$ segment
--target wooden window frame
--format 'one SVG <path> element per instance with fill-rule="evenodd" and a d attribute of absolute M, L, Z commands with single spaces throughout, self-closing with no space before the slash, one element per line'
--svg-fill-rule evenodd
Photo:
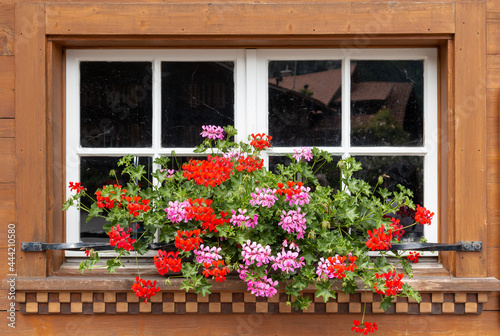
<path fill-rule="evenodd" d="M 16 196 L 17 244 L 29 241 L 60 242 L 64 240 L 64 215 L 61 211 L 63 183 L 64 159 L 64 51 L 66 47 L 144 48 L 159 47 L 185 48 L 190 47 L 306 47 L 348 47 L 352 48 L 433 46 L 439 48 L 439 128 L 435 138 L 439 148 L 439 202 L 440 242 L 451 243 L 462 240 L 483 241 L 483 251 L 474 253 L 442 252 L 440 258 L 446 269 L 457 278 L 486 278 L 488 245 L 486 230 L 486 52 L 486 3 L 410 3 L 263 4 L 73 4 L 15 3 L 16 81 L 15 85 L 16 149 Z M 35 279 L 50 277 L 63 261 L 63 252 L 19 252 L 18 277 L 32 280 L 23 283 L 20 278 L 16 284 L 21 289 L 35 283 Z M 80 282 L 68 286 L 82 286 Z"/>

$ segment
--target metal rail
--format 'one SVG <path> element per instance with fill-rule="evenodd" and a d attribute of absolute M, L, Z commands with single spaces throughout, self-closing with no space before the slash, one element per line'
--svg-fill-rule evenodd
<path fill-rule="evenodd" d="M 482 241 L 460 241 L 454 244 L 430 243 L 410 243 L 392 244 L 392 246 L 389 250 L 431 251 L 449 251 L 472 252 L 477 252 L 482 251 Z M 83 250 L 87 249 L 102 250 L 113 250 L 115 248 L 105 243 L 53 243 L 31 242 L 21 242 L 21 251 L 28 252 L 39 252 L 49 250 Z M 159 243 L 148 244 L 148 249 L 152 250 L 173 248 L 173 244 Z"/>

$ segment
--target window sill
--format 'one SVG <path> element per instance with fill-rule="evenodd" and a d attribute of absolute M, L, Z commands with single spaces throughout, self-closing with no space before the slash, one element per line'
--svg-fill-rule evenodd
<path fill-rule="evenodd" d="M 135 276 L 131 275 L 119 275 L 99 276 L 74 276 L 72 275 L 62 276 L 23 278 L 16 278 L 16 290 L 22 291 L 111 291 L 130 290 L 131 286 L 135 281 Z M 450 276 L 418 275 L 404 281 L 420 292 L 491 292 L 500 291 L 500 280 L 492 277 L 478 278 L 457 278 Z M 212 291 L 246 291 L 247 287 L 246 284 L 235 276 L 230 276 L 224 283 L 213 282 Z M 163 291 L 179 291 L 181 286 L 182 279 L 176 278 L 170 279 L 171 285 L 165 284 L 166 277 L 163 277 L 155 275 L 146 277 L 151 280 L 157 280 L 158 284 Z M 8 289 L 8 285 L 5 279 L 2 283 L 2 289 Z M 334 290 L 340 290 L 340 282 L 338 287 L 334 284 Z M 315 290 L 315 286 L 310 286 L 309 290 Z"/>

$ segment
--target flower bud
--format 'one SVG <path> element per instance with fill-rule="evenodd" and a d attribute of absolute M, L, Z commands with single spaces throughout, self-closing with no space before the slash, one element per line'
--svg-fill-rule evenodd
<path fill-rule="evenodd" d="M 310 231 L 308 235 L 308 239 L 309 238 L 314 240 L 316 237 L 316 235 L 314 231 Z"/>
<path fill-rule="evenodd" d="M 325 219 L 322 223 L 322 228 L 325 229 L 330 229 L 331 227 L 330 222 L 326 220 Z"/>

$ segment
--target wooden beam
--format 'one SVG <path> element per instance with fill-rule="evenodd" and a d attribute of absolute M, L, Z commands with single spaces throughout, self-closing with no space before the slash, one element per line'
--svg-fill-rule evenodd
<path fill-rule="evenodd" d="M 14 3 L 6 3 L 0 2 L 0 55 L 14 55 Z"/>
<path fill-rule="evenodd" d="M 0 56 L 0 118 L 14 118 L 14 106 L 15 96 L 14 92 L 15 78 L 15 60 L 14 56 Z"/>
<path fill-rule="evenodd" d="M 45 57 L 46 53 L 44 4 L 16 3 L 15 10 L 16 61 L 15 65 L 16 81 L 15 85 L 16 111 L 16 156 L 17 160 L 16 179 L 16 209 L 18 234 L 16 238 L 18 245 L 23 241 L 46 241 L 47 225 L 47 201 L 46 155 L 47 151 L 46 142 L 46 70 Z M 46 253 L 23 253 L 18 246 L 18 255 L 17 272 L 19 276 L 46 276 Z"/>
<path fill-rule="evenodd" d="M 486 167 L 486 28 L 485 20 L 486 16 L 486 4 L 482 2 L 466 3 L 456 3 L 456 27 L 454 77 L 455 90 L 454 95 L 454 108 L 455 156 L 454 160 L 455 172 L 455 241 L 478 240 L 483 241 L 483 245 L 487 246 L 486 222 L 487 218 Z M 487 250 L 477 253 L 456 253 L 456 276 L 460 277 L 477 276 L 487 276 Z"/>
<path fill-rule="evenodd" d="M 285 35 L 348 34 L 364 41 L 367 35 L 374 36 L 381 34 L 454 34 L 454 3 L 352 3 L 344 2 L 339 3 L 249 4 L 238 3 L 200 4 L 185 3 L 165 4 L 48 4 L 46 9 L 47 35 L 172 35 L 266 35 L 270 34 Z"/>

